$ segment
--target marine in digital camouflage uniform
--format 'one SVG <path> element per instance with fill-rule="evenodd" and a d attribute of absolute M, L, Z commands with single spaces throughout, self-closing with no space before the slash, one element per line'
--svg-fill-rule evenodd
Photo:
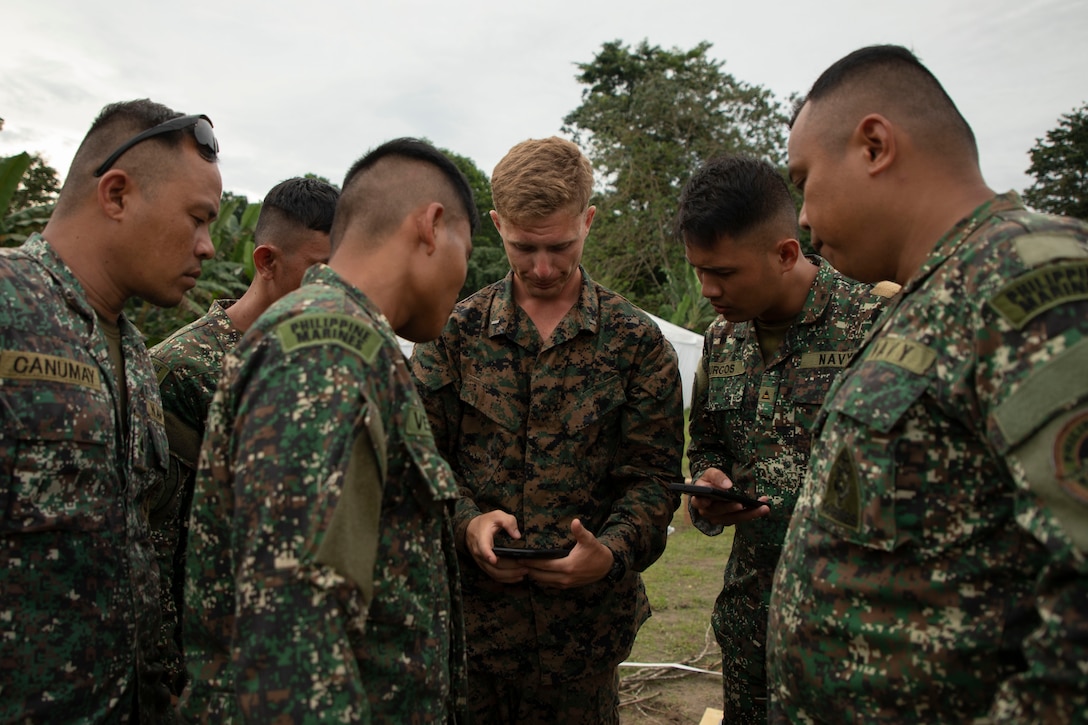
<path fill-rule="evenodd" d="M 807 465 L 811 442 L 810 429 L 831 382 L 852 356 L 865 332 L 897 286 L 888 282 L 875 287 L 848 280 L 816 256 L 808 260 L 801 254 L 795 206 L 786 182 L 771 164 L 745 156 L 721 156 L 710 160 L 692 175 L 681 196 L 677 224 L 688 258 L 701 280 L 702 292 L 720 315 L 707 329 L 691 405 L 689 459 L 694 484 L 720 487 L 727 481 L 747 496 L 767 500 L 770 505 L 742 511 L 740 504 L 698 496 L 688 499 L 692 523 L 705 534 L 719 536 L 727 525 L 736 526 L 722 588 L 714 607 L 711 623 L 723 654 L 723 710 L 726 723 L 765 723 L 767 718 L 766 651 L 767 614 L 773 573 Z"/>
<path fill-rule="evenodd" d="M 650 612 L 640 575 L 665 549 L 667 527 L 678 502 L 666 485 L 679 479 L 682 444 L 682 396 L 675 351 L 649 317 L 620 296 L 593 282 L 578 262 L 594 211 L 586 206 L 593 173 L 576 145 L 555 138 L 520 143 L 501 161 L 492 178 L 496 211 L 492 211 L 514 272 L 458 304 L 439 340 L 415 348 L 411 364 L 440 450 L 453 467 L 461 490 L 454 522 L 461 562 L 469 664 L 470 702 L 476 722 L 616 722 L 618 704 L 617 666 L 629 653 L 637 631 Z M 543 199 L 544 218 L 510 217 L 509 195 L 544 196 L 534 185 L 550 174 L 569 186 L 582 185 L 583 198 Z M 494 557 L 491 543 L 571 550 L 567 557 L 546 561 Z M 547 330 L 547 314 L 531 320 L 528 310 L 540 311 L 539 303 L 561 309 Z M 527 170 L 528 187 L 511 190 L 512 171 Z M 534 292 L 519 299 L 526 286 Z"/>
<path fill-rule="evenodd" d="M 237 300 L 220 300 L 214 302 L 206 315 L 179 330 L 151 349 L 150 353 L 159 385 L 170 448 L 169 470 L 162 490 L 151 513 L 152 531 L 163 585 L 161 592 L 163 618 L 161 644 L 167 653 L 166 667 L 168 683 L 174 693 L 180 695 L 185 681 L 185 666 L 181 651 L 180 616 L 183 599 L 182 587 L 185 562 L 185 544 L 193 483 L 208 410 L 219 378 L 224 355 L 237 344 L 242 332 L 234 327 L 224 310 Z"/>
<path fill-rule="evenodd" d="M 192 506 L 185 589 L 184 631 L 190 682 L 181 700 L 181 713 L 192 722 L 305 722 L 312 721 L 415 723 L 464 721 L 464 638 L 450 515 L 456 490 L 449 467 L 439 455 L 391 325 L 411 340 L 437 336 L 464 280 L 476 218 L 470 189 L 455 165 L 426 143 L 404 139 L 386 143 L 359 161 L 348 174 L 336 219 L 331 264 L 307 271 L 303 286 L 268 308 L 225 361 L 222 380 L 212 404 Z M 388 320 L 375 298 L 391 313 Z"/>
<path fill-rule="evenodd" d="M 265 195 L 254 230 L 253 279 L 240 300 L 225 299 L 214 302 L 206 315 L 177 331 L 152 348 L 150 352 L 159 382 L 170 452 L 170 468 L 164 487 L 157 493 L 151 514 L 152 532 L 163 582 L 161 647 L 167 652 L 165 665 L 172 694 L 180 696 L 187 678 L 183 654 L 180 613 L 183 607 L 183 589 L 188 523 L 198 457 L 209 409 L 220 376 L 223 356 L 232 349 L 255 319 L 276 300 L 299 286 L 304 272 L 311 265 L 329 260 L 329 234 L 339 191 L 329 183 L 315 179 L 298 177 L 279 182 Z"/>
<path fill-rule="evenodd" d="M 199 155 L 190 130 L 200 117 L 183 118 L 164 106 L 145 100 L 104 107 L 75 155 L 67 181 L 43 235 L 33 235 L 21 248 L 0 250 L 0 494 L 4 501 L 0 539 L 0 721 L 9 722 L 159 723 L 173 721 L 157 643 L 159 583 L 147 517 L 151 499 L 167 470 L 167 442 L 158 390 L 142 336 L 121 311 L 128 297 L 138 296 L 161 305 L 177 304 L 193 283 L 192 271 L 214 252 L 207 226 L 217 213 L 221 187 L 209 122 Z M 157 259 L 136 269 L 127 264 L 140 248 L 152 252 Z M 139 145 L 121 143 L 150 128 Z M 167 180 L 145 172 L 150 164 L 169 176 Z"/>
<path fill-rule="evenodd" d="M 813 239 L 844 272 L 863 279 L 887 273 L 904 282 L 901 294 L 828 394 L 810 464 L 774 581 L 768 639 L 773 722 L 1084 722 L 1088 715 L 1088 488 L 1085 477 L 1088 378 L 1088 224 L 1026 211 L 1015 194 L 993 195 L 978 173 L 973 134 L 931 74 L 904 48 L 874 46 L 848 55 L 821 76 L 795 120 L 790 141 L 790 174 L 806 193 L 802 221 L 811 225 Z M 850 225 L 877 209 L 890 214 L 883 225 Z M 902 203 L 890 206 L 884 189 Z"/>

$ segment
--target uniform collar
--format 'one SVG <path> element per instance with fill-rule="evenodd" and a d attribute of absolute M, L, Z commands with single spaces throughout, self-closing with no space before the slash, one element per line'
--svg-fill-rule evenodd
<path fill-rule="evenodd" d="M 902 293 L 906 294 L 916 288 L 961 247 L 968 238 L 989 219 L 997 214 L 1025 209 L 1023 203 L 1015 190 L 1002 194 L 996 195 L 977 207 L 967 216 L 962 219 L 937 242 L 919 269 L 903 287 Z"/>
<path fill-rule="evenodd" d="M 18 250 L 42 266 L 61 286 L 66 303 L 87 320 L 95 320 L 96 313 L 89 301 L 85 290 L 74 274 L 44 237 L 34 232 Z M 124 327 L 119 320 L 119 327 Z"/>
<path fill-rule="evenodd" d="M 361 307 L 374 319 L 379 321 L 380 325 L 389 337 L 395 338 L 395 333 L 385 315 L 377 305 L 367 297 L 363 291 L 348 282 L 327 265 L 318 263 L 312 266 L 304 273 L 301 285 L 320 284 L 340 289 L 353 301 Z"/>
<path fill-rule="evenodd" d="M 582 330 L 596 334 L 600 325 L 600 301 L 596 285 L 592 281 L 585 268 L 579 265 L 581 276 L 581 286 L 578 300 L 553 333 L 550 345 L 561 341 L 558 336 L 561 328 L 568 332 L 563 335 L 563 339 L 570 339 Z M 517 321 L 520 313 L 513 296 L 513 272 L 508 272 L 506 276 L 500 283 L 499 289 L 493 297 L 489 308 L 487 333 L 489 337 L 508 336 L 515 336 L 518 330 Z"/>

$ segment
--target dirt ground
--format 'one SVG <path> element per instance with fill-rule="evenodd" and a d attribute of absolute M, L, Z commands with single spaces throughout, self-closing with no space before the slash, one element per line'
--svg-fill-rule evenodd
<path fill-rule="evenodd" d="M 731 532 L 712 538 L 703 535 L 683 518 L 686 501 L 673 522 L 675 529 L 663 556 L 643 575 L 654 616 L 641 628 L 629 662 L 680 664 L 721 673 L 721 653 L 708 627 L 714 601 L 721 587 L 721 578 L 731 543 Z M 621 667 L 621 698 L 620 719 L 621 725 L 682 724 L 699 724 L 707 708 L 721 709 L 722 695 L 720 674 L 707 674 L 671 668 Z"/>

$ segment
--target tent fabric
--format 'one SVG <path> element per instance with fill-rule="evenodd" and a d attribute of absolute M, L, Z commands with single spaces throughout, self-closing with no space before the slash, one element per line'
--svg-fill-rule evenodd
<path fill-rule="evenodd" d="M 673 346 L 677 354 L 682 382 L 685 409 L 690 406 L 693 385 L 696 371 L 702 354 L 703 336 L 650 314 L 651 318 L 661 329 L 665 336 Z M 414 346 L 412 342 L 398 337 L 399 345 L 405 357 L 410 357 Z"/>

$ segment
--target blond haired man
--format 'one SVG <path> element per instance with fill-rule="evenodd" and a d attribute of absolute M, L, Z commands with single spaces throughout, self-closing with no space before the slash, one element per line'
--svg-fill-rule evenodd
<path fill-rule="evenodd" d="M 416 348 L 411 364 L 440 450 L 455 470 L 461 490 L 453 525 L 461 563 L 470 681 L 470 706 L 477 721 L 513 723 L 614 723 L 618 721 L 618 664 L 626 657 L 649 608 L 639 574 L 663 553 L 668 523 L 678 503 L 666 485 L 679 477 L 682 442 L 682 396 L 675 352 L 651 319 L 628 301 L 592 281 L 579 262 L 596 210 L 589 204 L 593 170 L 576 145 L 555 137 L 518 143 L 497 166 L 492 179 L 495 209 L 490 213 L 506 249 L 512 273 L 458 304 L 439 340 Z"/>

